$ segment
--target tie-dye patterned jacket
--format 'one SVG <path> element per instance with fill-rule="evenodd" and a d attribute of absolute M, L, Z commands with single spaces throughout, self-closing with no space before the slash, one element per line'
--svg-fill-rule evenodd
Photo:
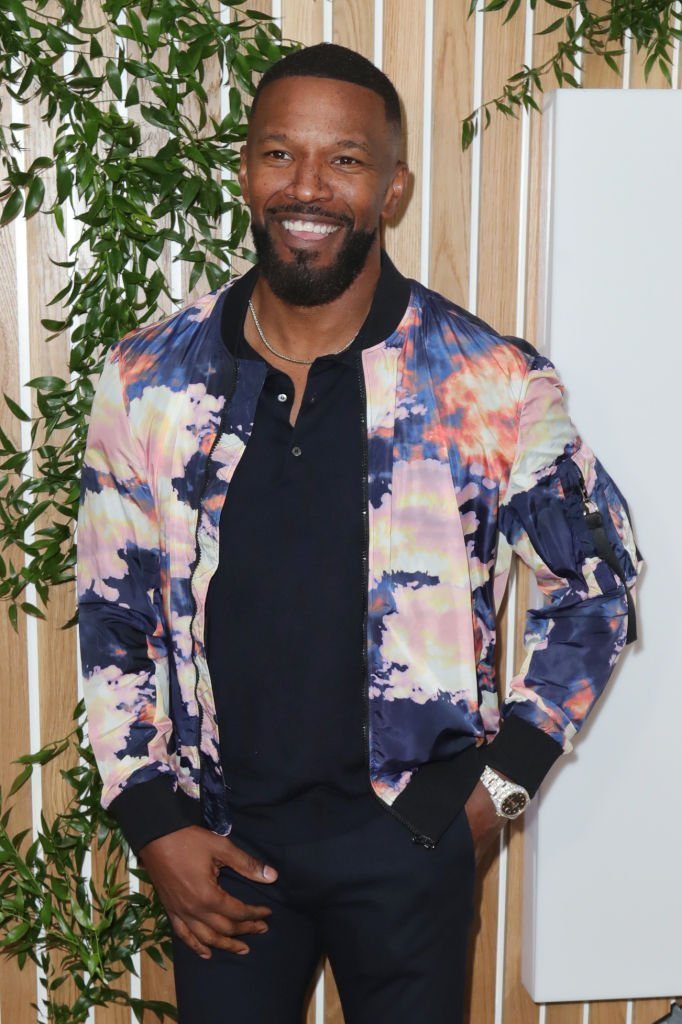
<path fill-rule="evenodd" d="M 395 333 L 358 355 L 359 384 L 366 399 L 366 509 L 367 628 L 366 633 L 367 740 L 370 778 L 375 794 L 427 844 L 438 838 L 487 762 L 534 791 L 555 758 L 566 749 L 600 694 L 626 641 L 630 588 L 636 577 L 638 558 L 625 503 L 610 477 L 578 435 L 563 406 L 561 385 L 552 364 L 524 342 L 504 337 L 439 295 L 412 281 L 410 302 Z M 108 355 L 94 403 L 83 472 L 78 538 L 78 580 L 82 661 L 90 736 L 103 779 L 103 803 L 116 814 L 134 847 L 197 820 L 222 835 L 230 830 L 230 813 L 222 778 L 215 705 L 203 644 L 207 588 L 217 565 L 219 520 L 233 473 L 247 445 L 266 365 L 233 359 L 220 338 L 224 289 L 115 344 Z M 531 567 L 548 602 L 528 615 L 525 660 L 498 709 L 495 675 L 495 614 L 505 587 L 513 549 Z M 598 555 L 587 514 L 600 511 L 611 551 L 611 566 Z M 310 577 L 324 602 L 326 582 Z"/>

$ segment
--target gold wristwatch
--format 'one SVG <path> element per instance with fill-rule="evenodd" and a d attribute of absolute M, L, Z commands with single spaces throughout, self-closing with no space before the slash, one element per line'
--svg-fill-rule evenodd
<path fill-rule="evenodd" d="M 490 766 L 485 766 L 480 780 L 487 789 L 495 807 L 496 813 L 500 817 L 512 820 L 520 816 L 527 807 L 530 800 L 529 794 L 525 788 L 500 776 Z"/>

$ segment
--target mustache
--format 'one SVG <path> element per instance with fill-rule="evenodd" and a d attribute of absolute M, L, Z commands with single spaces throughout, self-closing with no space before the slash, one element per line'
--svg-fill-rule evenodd
<path fill-rule="evenodd" d="M 308 215 L 313 217 L 316 216 L 323 217 L 329 220 L 333 220 L 345 226 L 352 226 L 353 222 L 349 215 L 341 213 L 335 214 L 316 204 L 292 203 L 268 207 L 266 213 L 271 216 L 275 216 L 285 214 L 294 214 L 304 218 Z"/>

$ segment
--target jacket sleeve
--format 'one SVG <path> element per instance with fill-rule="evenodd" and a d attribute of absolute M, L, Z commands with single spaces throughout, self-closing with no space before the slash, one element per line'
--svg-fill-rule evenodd
<path fill-rule="evenodd" d="M 528 611 L 524 643 L 526 654 L 520 672 L 511 680 L 502 710 L 502 728 L 488 750 L 488 762 L 534 793 L 556 757 L 571 750 L 571 742 L 602 692 L 626 642 L 635 637 L 633 590 L 640 562 L 624 498 L 592 451 L 578 436 L 563 403 L 563 388 L 552 363 L 537 354 L 526 380 L 520 408 L 520 425 L 516 454 L 500 512 L 501 543 L 510 545 L 534 573 L 539 586 L 547 600 L 542 608 Z"/>
<path fill-rule="evenodd" d="M 103 782 L 102 805 L 113 813 L 135 851 L 154 838 L 193 823 L 187 807 L 195 802 L 179 793 L 171 762 L 172 728 L 169 711 L 168 654 L 160 596 L 161 560 L 158 524 L 153 496 L 147 479 L 143 447 L 133 436 L 115 348 L 108 355 L 93 404 L 82 474 L 77 538 L 78 554 L 77 580 L 80 642 L 84 695 L 87 708 L 89 736 Z"/>

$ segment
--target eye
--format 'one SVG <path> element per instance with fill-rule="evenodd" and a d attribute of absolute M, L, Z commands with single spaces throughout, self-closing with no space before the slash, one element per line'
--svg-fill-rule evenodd
<path fill-rule="evenodd" d="M 354 157 L 347 155 L 341 155 L 335 158 L 335 162 L 343 166 L 361 166 L 361 161 Z"/>
<path fill-rule="evenodd" d="M 266 152 L 265 155 L 268 158 L 278 161 L 283 161 L 288 159 L 289 155 L 286 151 L 279 149 L 275 149 Z"/>

